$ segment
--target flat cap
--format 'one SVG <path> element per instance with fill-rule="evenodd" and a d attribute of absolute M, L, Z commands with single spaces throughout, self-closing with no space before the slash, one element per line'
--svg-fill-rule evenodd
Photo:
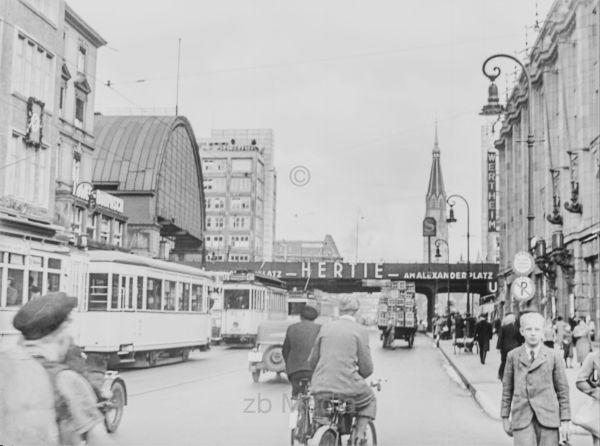
<path fill-rule="evenodd" d="M 360 304 L 357 296 L 351 295 L 347 296 L 343 296 L 339 302 L 339 312 L 349 313 L 349 312 L 353 313 L 358 311 L 360 307 Z"/>
<path fill-rule="evenodd" d="M 318 317 L 318 313 L 317 309 L 312 306 L 308 305 L 304 305 L 301 310 L 300 312 L 300 316 L 305 319 L 312 321 L 316 319 Z"/>
<path fill-rule="evenodd" d="M 33 298 L 20 308 L 13 320 L 13 325 L 17 330 L 21 331 L 24 337 L 29 340 L 34 340 L 39 339 L 53 332 L 66 320 L 73 308 L 77 307 L 77 298 L 68 296 L 63 292 L 53 292 L 43 296 Z"/>

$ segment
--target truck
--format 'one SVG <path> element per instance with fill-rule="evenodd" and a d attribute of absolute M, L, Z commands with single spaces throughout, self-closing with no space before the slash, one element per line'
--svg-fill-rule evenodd
<path fill-rule="evenodd" d="M 384 349 L 391 348 L 395 339 L 403 339 L 407 341 L 409 348 L 412 348 L 417 327 L 416 319 L 415 290 L 415 283 L 404 281 L 391 282 L 389 287 L 383 287 L 378 305 L 378 327 L 381 331 L 381 338 Z"/>

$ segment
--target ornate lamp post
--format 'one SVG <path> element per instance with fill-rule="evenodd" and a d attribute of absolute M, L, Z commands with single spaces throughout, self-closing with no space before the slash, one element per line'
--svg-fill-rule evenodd
<path fill-rule="evenodd" d="M 470 293 L 470 210 L 468 202 L 462 195 L 456 194 L 451 194 L 447 199 L 447 203 L 450 205 L 449 216 L 446 221 L 449 223 L 453 223 L 457 221 L 454 215 L 454 205 L 456 204 L 453 198 L 458 198 L 462 200 L 465 204 L 467 209 L 467 295 L 466 312 L 470 314 L 471 310 Z"/>
<path fill-rule="evenodd" d="M 527 79 L 528 107 L 528 119 L 527 126 L 528 132 L 526 141 L 528 150 L 528 172 L 527 179 L 528 183 L 527 200 L 528 211 L 527 212 L 527 253 L 531 250 L 530 244 L 533 236 L 533 222 L 534 218 L 533 209 L 533 151 L 534 144 L 533 123 L 534 112 L 533 114 L 533 101 L 532 97 L 533 93 L 531 77 L 529 72 L 525 66 L 516 58 L 507 54 L 496 54 L 487 58 L 482 65 L 482 73 L 491 81 L 492 85 L 495 79 L 502 73 L 498 66 L 493 66 L 491 73 L 486 70 L 488 63 L 492 60 L 498 58 L 506 58 L 518 64 L 522 69 Z M 492 90 L 491 85 L 489 89 L 490 95 L 488 101 L 488 105 L 498 103 L 498 97 L 492 98 L 491 94 Z"/>
<path fill-rule="evenodd" d="M 436 239 L 435 244 L 436 248 L 435 257 L 440 259 L 442 256 L 440 250 L 440 243 L 444 243 L 447 247 L 448 272 L 447 283 L 447 304 L 446 313 L 449 314 L 450 312 L 450 270 L 449 249 L 449 245 L 447 241 L 443 239 Z"/>

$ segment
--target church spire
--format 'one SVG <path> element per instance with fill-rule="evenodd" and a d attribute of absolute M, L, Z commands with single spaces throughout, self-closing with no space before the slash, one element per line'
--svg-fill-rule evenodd
<path fill-rule="evenodd" d="M 443 196 L 445 200 L 446 195 L 445 190 L 442 173 L 440 159 L 440 150 L 438 140 L 438 132 L 437 119 L 435 125 L 435 135 L 433 151 L 433 156 L 428 189 L 426 198 Z"/>

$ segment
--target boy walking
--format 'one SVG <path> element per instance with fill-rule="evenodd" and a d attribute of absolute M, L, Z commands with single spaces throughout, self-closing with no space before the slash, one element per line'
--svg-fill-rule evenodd
<path fill-rule="evenodd" d="M 525 344 L 509 352 L 504 373 L 501 412 L 504 430 L 509 436 L 513 436 L 515 446 L 558 446 L 560 441 L 568 441 L 568 423 L 570 419 L 569 389 L 563 360 L 560 354 L 542 344 L 545 320 L 539 312 L 523 313 L 520 319 L 520 330 L 525 339 Z"/>

